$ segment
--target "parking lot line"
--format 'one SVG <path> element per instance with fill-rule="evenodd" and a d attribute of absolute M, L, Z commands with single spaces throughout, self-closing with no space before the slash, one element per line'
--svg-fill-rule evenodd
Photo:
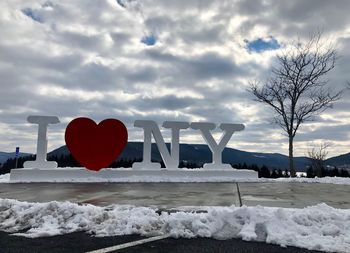
<path fill-rule="evenodd" d="M 85 253 L 106 253 L 122 249 L 132 247 L 138 245 L 144 244 L 150 242 L 164 239 L 170 237 L 170 235 L 166 234 L 168 235 L 164 235 L 152 237 L 144 239 L 131 242 L 118 245 L 105 248 L 87 252 Z"/>

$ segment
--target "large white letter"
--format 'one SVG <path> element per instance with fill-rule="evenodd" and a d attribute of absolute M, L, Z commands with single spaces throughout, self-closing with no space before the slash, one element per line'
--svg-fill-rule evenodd
<path fill-rule="evenodd" d="M 240 131 L 244 130 L 244 124 L 229 124 L 223 123 L 219 126 L 224 132 L 221 139 L 218 145 L 212 135 L 210 131 L 215 129 L 216 125 L 213 123 L 196 122 L 191 124 L 191 128 L 196 130 L 200 130 L 202 135 L 209 147 L 212 153 L 212 163 L 208 164 L 204 164 L 204 169 L 232 169 L 231 165 L 222 163 L 222 152 L 226 146 L 235 131 Z"/>
<path fill-rule="evenodd" d="M 141 120 L 137 120 L 133 123 L 135 127 L 139 127 L 144 129 L 143 162 L 135 162 L 133 165 L 133 169 L 147 170 L 154 169 L 160 169 L 160 163 L 151 163 L 151 140 L 153 135 L 164 163 L 167 169 L 177 169 L 179 164 L 179 135 L 180 129 L 186 129 L 189 127 L 189 123 L 185 122 L 165 121 L 162 127 L 171 129 L 172 133 L 171 148 L 171 155 L 167 148 L 158 126 L 155 121 Z"/>
<path fill-rule="evenodd" d="M 54 116 L 28 116 L 27 120 L 29 123 L 38 124 L 38 132 L 37 147 L 36 160 L 34 161 L 27 161 L 23 164 L 24 168 L 57 168 L 57 163 L 54 161 L 48 161 L 46 160 L 47 156 L 47 128 L 49 124 L 55 124 L 59 123 L 59 121 L 58 117 Z"/>

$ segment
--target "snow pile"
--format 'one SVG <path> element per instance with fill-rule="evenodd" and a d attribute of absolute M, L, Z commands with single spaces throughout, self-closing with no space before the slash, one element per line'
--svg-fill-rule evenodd
<path fill-rule="evenodd" d="M 79 231 L 85 231 L 100 236 L 107 236 L 131 234 L 135 233 L 147 236 L 169 234 L 173 237 L 210 237 L 218 239 L 240 238 L 247 240 L 264 241 L 285 246 L 293 246 L 316 250 L 339 252 L 350 252 L 350 210 L 335 209 L 325 204 L 318 205 L 301 209 L 265 207 L 260 206 L 252 207 L 205 207 L 200 209 L 208 212 L 200 213 L 179 211 L 174 213 L 163 212 L 159 214 L 155 208 L 114 205 L 106 207 L 99 207 L 91 205 L 80 205 L 68 202 L 30 203 L 6 199 L 0 199 L 0 230 L 14 233 L 21 231 L 20 235 L 31 237 L 49 236 Z"/>
<path fill-rule="evenodd" d="M 308 183 L 320 183 L 335 184 L 346 185 L 350 185 L 350 178 L 337 177 L 333 177 L 311 178 L 305 178 L 302 177 L 298 178 L 285 178 L 269 179 L 265 179 L 268 182 L 289 182 Z M 265 180 L 261 178 L 260 178 L 260 179 Z"/>
<path fill-rule="evenodd" d="M 217 177 L 217 182 L 241 182 L 264 183 L 291 183 L 325 183 L 329 184 L 350 185 L 350 178 L 334 177 L 312 178 L 279 178 L 275 179 L 265 178 L 240 178 L 232 180 L 222 177 Z M 109 183 L 127 182 L 180 182 L 178 178 L 165 177 L 161 179 L 159 177 L 145 176 L 134 177 L 124 178 L 111 178 L 107 180 Z M 80 178 L 60 179 L 53 179 L 49 182 L 56 183 L 68 183 L 83 182 L 87 183 L 92 182 L 106 182 L 106 178 L 104 179 L 91 177 L 89 178 Z M 10 183 L 10 174 L 0 175 L 0 183 Z M 189 177 L 182 182 L 204 182 L 203 178 Z M 32 181 L 16 181 L 16 183 L 27 183 Z M 211 181 L 214 182 L 214 180 Z"/>
<path fill-rule="evenodd" d="M 0 175 L 0 183 L 8 183 L 10 180 L 10 173 L 6 173 L 8 174 L 4 174 Z"/>

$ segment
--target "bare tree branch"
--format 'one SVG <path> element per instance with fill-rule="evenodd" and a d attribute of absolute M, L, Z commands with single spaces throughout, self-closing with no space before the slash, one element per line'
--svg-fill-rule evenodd
<path fill-rule="evenodd" d="M 272 107 L 275 113 L 275 121 L 287 134 L 289 138 L 289 151 L 291 175 L 295 175 L 293 156 L 293 140 L 300 126 L 305 122 L 313 119 L 314 116 L 331 107 L 340 98 L 343 91 L 334 92 L 326 88 L 329 80 L 324 77 L 334 68 L 337 57 L 336 51 L 333 45 L 323 43 L 321 39 L 323 32 L 316 32 L 307 43 L 303 44 L 299 42 L 295 44 L 293 48 L 285 51 L 281 55 L 277 56 L 277 66 L 272 68 L 272 75 L 266 82 L 261 85 L 258 82 L 250 83 L 250 91 L 255 97 L 257 101 L 264 103 Z"/>
<path fill-rule="evenodd" d="M 324 161 L 325 161 L 328 154 L 327 148 L 328 149 L 331 145 L 332 144 L 327 142 L 325 143 L 321 143 L 321 145 L 317 148 L 313 147 L 312 149 L 308 149 L 308 157 L 310 160 L 314 171 L 315 170 L 316 171 L 316 175 L 319 177 L 322 177 L 322 169 L 324 169 Z"/>

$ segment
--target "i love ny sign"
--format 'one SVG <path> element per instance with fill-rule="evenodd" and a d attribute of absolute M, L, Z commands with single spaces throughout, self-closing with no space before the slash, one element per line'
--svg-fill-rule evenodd
<path fill-rule="evenodd" d="M 167 148 L 159 127 L 155 121 L 147 120 L 136 120 L 133 127 L 142 128 L 144 133 L 143 152 L 143 158 L 142 162 L 135 162 L 132 168 L 136 170 L 152 170 L 161 168 L 160 163 L 151 162 L 151 145 L 153 136 L 167 170 L 174 170 L 179 169 L 179 149 L 180 131 L 188 129 L 199 131 L 212 153 L 212 163 L 204 164 L 204 168 L 209 169 L 231 169 L 231 165 L 222 163 L 222 152 L 231 138 L 234 132 L 244 130 L 244 124 L 238 124 L 222 123 L 218 126 L 223 132 L 221 139 L 217 142 L 210 131 L 216 129 L 216 124 L 207 122 L 195 122 L 167 121 L 163 122 L 162 127 L 171 131 L 171 145 L 170 152 Z M 65 141 L 68 148 L 75 159 L 83 166 L 92 171 L 98 171 L 109 166 L 112 162 L 116 160 L 126 146 L 128 139 L 128 131 L 123 122 L 117 119 L 106 119 L 98 123 L 88 118 L 80 117 L 73 120 L 67 125 L 65 133 Z M 29 116 L 27 119 L 29 123 L 38 124 L 37 154 L 35 161 L 28 161 L 24 163 L 24 168 L 57 168 L 57 163 L 53 161 L 47 161 L 47 129 L 49 124 L 56 124 L 60 122 L 58 117 L 54 116 Z"/>

